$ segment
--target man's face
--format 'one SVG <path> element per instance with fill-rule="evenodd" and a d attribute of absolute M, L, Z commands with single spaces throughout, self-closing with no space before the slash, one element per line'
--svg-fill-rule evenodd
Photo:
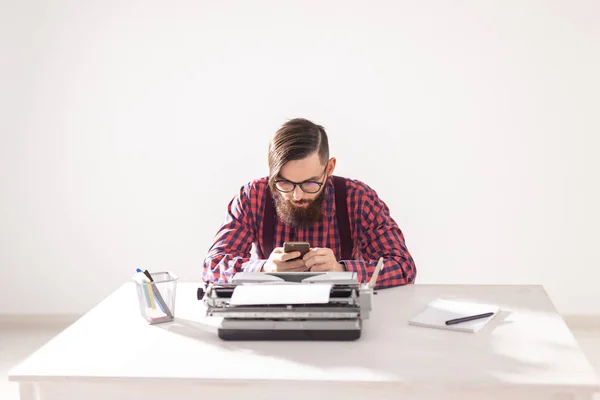
<path fill-rule="evenodd" d="M 276 190 L 275 197 L 275 203 L 278 215 L 286 224 L 298 227 L 309 226 L 322 219 L 322 212 L 321 208 L 324 198 L 326 177 L 332 172 L 334 160 L 330 160 L 326 166 L 321 164 L 318 154 L 316 153 L 301 160 L 290 161 L 283 166 L 276 180 L 284 181 L 279 183 L 279 187 L 292 186 L 287 181 L 295 183 L 299 183 L 304 182 L 304 188 L 312 192 L 312 187 L 319 190 L 315 193 L 307 193 L 298 185 L 290 192 L 283 192 Z M 320 188 L 316 183 L 323 184 Z"/>

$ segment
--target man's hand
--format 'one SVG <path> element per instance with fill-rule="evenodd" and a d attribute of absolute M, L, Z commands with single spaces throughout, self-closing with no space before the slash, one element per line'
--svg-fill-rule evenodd
<path fill-rule="evenodd" d="M 301 272 L 306 270 L 305 262 L 302 258 L 292 261 L 288 261 L 301 255 L 301 253 L 297 251 L 289 253 L 285 253 L 283 247 L 279 247 L 274 249 L 268 259 L 263 266 L 262 271 L 267 272 Z"/>
<path fill-rule="evenodd" d="M 317 272 L 341 272 L 345 270 L 342 264 L 338 263 L 332 250 L 328 248 L 312 248 L 308 253 L 303 256 L 304 260 L 306 264 L 306 268 L 312 271 Z"/>

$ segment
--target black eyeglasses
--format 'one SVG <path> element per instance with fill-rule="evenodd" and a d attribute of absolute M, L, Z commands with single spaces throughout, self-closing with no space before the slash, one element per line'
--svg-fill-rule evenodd
<path fill-rule="evenodd" d="M 275 188 L 279 191 L 284 193 L 288 193 L 294 191 L 297 185 L 306 193 L 312 194 L 316 193 L 320 190 L 324 183 L 324 182 L 313 181 L 311 180 L 300 182 L 294 182 L 284 179 L 279 180 L 274 181 Z"/>

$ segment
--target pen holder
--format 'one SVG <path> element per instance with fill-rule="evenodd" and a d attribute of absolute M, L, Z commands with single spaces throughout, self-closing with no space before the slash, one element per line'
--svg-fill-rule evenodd
<path fill-rule="evenodd" d="M 149 274 L 152 279 L 151 282 L 148 276 L 143 273 L 138 273 L 133 276 L 137 292 L 138 301 L 141 314 L 150 324 L 154 324 L 173 321 L 174 317 L 176 292 L 178 277 L 170 272 L 156 272 Z"/>

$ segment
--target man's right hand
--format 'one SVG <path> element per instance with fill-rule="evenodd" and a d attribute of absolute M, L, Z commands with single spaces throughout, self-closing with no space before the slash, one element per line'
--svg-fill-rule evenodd
<path fill-rule="evenodd" d="M 279 247 L 274 249 L 268 259 L 263 266 L 262 271 L 265 272 L 301 272 L 306 270 L 305 262 L 302 258 L 292 261 L 287 261 L 300 256 L 300 252 L 297 251 L 289 253 L 285 253 L 283 247 Z"/>

